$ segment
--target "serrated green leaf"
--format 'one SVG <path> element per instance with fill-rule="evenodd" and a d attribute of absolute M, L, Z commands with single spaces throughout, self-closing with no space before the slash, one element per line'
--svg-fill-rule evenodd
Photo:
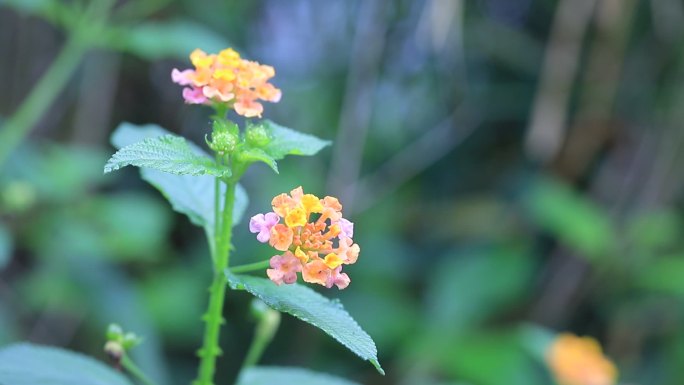
<path fill-rule="evenodd" d="M 188 216 L 192 223 L 205 228 L 209 233 L 213 235 L 214 223 L 214 177 L 207 175 L 196 176 L 186 175 L 177 175 L 146 168 L 141 168 L 141 177 L 160 191 L 170 202 L 174 210 Z M 137 126 L 129 123 L 122 123 L 113 134 L 111 140 L 114 147 L 121 148 L 146 139 L 167 135 L 171 133 L 158 126 L 154 125 Z M 239 183 L 236 188 L 235 204 L 233 214 L 233 225 L 239 223 L 245 212 L 248 204 L 248 196 L 244 188 Z M 193 143 L 187 142 L 194 153 L 200 156 L 209 157 L 206 153 Z M 225 185 L 221 183 L 221 193 L 225 192 Z"/>
<path fill-rule="evenodd" d="M 237 385 L 264 385 L 281 384 L 312 385 L 358 385 L 357 383 L 326 374 L 299 368 L 279 367 L 253 367 L 245 370 L 241 375 L 238 381 Z"/>
<path fill-rule="evenodd" d="M 184 138 L 172 135 L 165 135 L 160 137 L 149 138 L 122 148 L 113 155 L 105 165 L 104 172 L 108 173 L 129 165 L 154 169 L 164 172 L 180 175 L 203 175 L 207 174 L 222 177 L 230 176 L 230 170 L 218 167 L 212 159 L 196 154 Z"/>
<path fill-rule="evenodd" d="M 62 385 L 132 385 L 122 374 L 93 359 L 80 354 L 57 348 L 22 343 L 8 346 L 0 350 L 0 384 L 7 385 L 34 385 L 39 384 Z"/>
<path fill-rule="evenodd" d="M 363 359 L 371 362 L 381 374 L 385 374 L 377 358 L 377 351 L 376 346 L 371 337 L 363 330 L 338 301 L 326 298 L 308 287 L 296 284 L 278 286 L 268 279 L 244 275 L 235 275 L 226 270 L 226 273 L 230 287 L 236 290 L 246 290 L 260 299 L 275 310 L 287 313 L 308 323 L 322 330 Z"/>
<path fill-rule="evenodd" d="M 258 148 L 250 148 L 241 150 L 240 155 L 240 160 L 246 162 L 255 162 L 260 161 L 265 163 L 272 169 L 277 173 L 279 173 L 277 163 L 270 155 L 263 150 Z"/>
<path fill-rule="evenodd" d="M 203 24 L 182 20 L 144 22 L 115 31 L 110 45 L 114 47 L 134 54 L 146 59 L 153 60 L 170 57 L 187 60 L 189 53 L 198 48 L 208 52 L 217 52 L 230 46 L 229 42 L 219 34 L 209 29 Z"/>
<path fill-rule="evenodd" d="M 314 136 L 296 131 L 279 125 L 269 120 L 265 120 L 261 123 L 268 132 L 271 137 L 270 143 L 264 147 L 264 151 L 271 157 L 276 160 L 282 159 L 287 155 L 304 155 L 309 156 L 314 155 L 327 146 L 331 145 L 330 141 L 320 139 Z"/>

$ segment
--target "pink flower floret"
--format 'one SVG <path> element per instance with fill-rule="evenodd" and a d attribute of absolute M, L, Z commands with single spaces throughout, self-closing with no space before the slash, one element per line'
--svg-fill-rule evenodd
<path fill-rule="evenodd" d="M 277 255 L 272 257 L 270 261 L 270 266 L 273 268 L 267 270 L 267 275 L 272 281 L 278 285 L 284 283 L 291 284 L 297 281 L 297 272 L 301 271 L 301 265 L 298 259 L 290 252 L 287 252 L 283 255 Z"/>
<path fill-rule="evenodd" d="M 179 69 L 174 68 L 172 71 L 171 75 L 172 79 L 173 82 L 178 84 L 184 86 L 192 84 L 191 75 L 195 72 L 193 71 L 194 70 L 188 69 L 181 71 L 177 70 Z"/>
<path fill-rule="evenodd" d="M 202 89 L 196 88 L 191 88 L 185 87 L 182 92 L 183 97 L 186 103 L 191 104 L 201 104 L 205 103 L 208 99 L 203 95 Z"/>
<path fill-rule="evenodd" d="M 250 232 L 257 233 L 257 240 L 262 243 L 265 243 L 269 241 L 271 232 L 271 228 L 277 224 L 280 219 L 278 215 L 274 212 L 270 212 L 265 214 L 258 214 L 254 216 L 250 219 L 249 226 Z"/>
<path fill-rule="evenodd" d="M 354 229 L 354 223 L 344 218 L 340 218 L 339 222 L 340 230 L 341 230 L 340 235 L 342 237 L 348 238 L 352 238 L 353 237 Z"/>

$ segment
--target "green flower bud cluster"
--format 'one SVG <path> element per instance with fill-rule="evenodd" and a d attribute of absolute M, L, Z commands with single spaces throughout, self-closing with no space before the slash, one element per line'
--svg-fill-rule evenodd
<path fill-rule="evenodd" d="M 110 324 L 107 330 L 106 335 L 107 340 L 104 349 L 108 356 L 117 362 L 121 359 L 125 352 L 140 344 L 142 342 L 142 338 L 131 332 L 125 333 L 119 325 L 115 324 Z"/>
<path fill-rule="evenodd" d="M 246 141 L 249 146 L 258 148 L 262 148 L 266 146 L 271 142 L 271 138 L 268 132 L 262 125 L 258 125 L 248 124 L 245 131 L 245 135 Z"/>
<path fill-rule="evenodd" d="M 235 149 L 239 141 L 239 127 L 234 123 L 224 119 L 214 121 L 213 126 L 213 130 L 211 136 L 211 141 L 207 140 L 208 147 L 221 156 L 232 153 Z"/>

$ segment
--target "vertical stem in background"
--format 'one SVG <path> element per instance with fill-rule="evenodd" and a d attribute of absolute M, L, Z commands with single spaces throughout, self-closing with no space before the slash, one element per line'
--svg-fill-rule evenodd
<path fill-rule="evenodd" d="M 55 99 L 78 66 L 84 54 L 94 42 L 94 38 L 99 34 L 106 23 L 110 11 L 116 0 L 93 0 L 84 13 L 76 26 L 74 26 L 64 47 L 51 65 L 13 115 L 5 122 L 0 133 L 0 168 L 7 159 L 12 151 L 24 138 L 35 125 Z"/>
<path fill-rule="evenodd" d="M 597 0 L 561 0 L 557 6 L 546 50 L 538 87 L 530 117 L 530 121 L 525 141 L 526 152 L 534 159 L 546 162 L 552 161 L 557 155 L 562 146 L 566 128 L 569 103 L 573 83 L 576 77 L 580 62 L 581 50 Z"/>
<path fill-rule="evenodd" d="M 215 221 L 221 220 L 220 233 L 215 234 L 215 246 L 216 254 L 214 260 L 213 282 L 209 290 L 210 294 L 208 309 L 204 317 L 206 324 L 203 345 L 198 354 L 200 361 L 198 377 L 194 384 L 199 385 L 213 385 L 213 378 L 215 373 L 216 359 L 221 353 L 219 342 L 220 327 L 225 322 L 222 316 L 223 304 L 225 296 L 226 282 L 224 271 L 228 265 L 232 234 L 232 221 L 235 193 L 236 181 L 232 178 L 227 184 L 224 200 L 223 210 L 216 212 L 222 214 L 220 219 L 217 214 Z"/>
<path fill-rule="evenodd" d="M 242 371 L 257 364 L 265 349 L 272 340 L 280 324 L 280 313 L 267 307 L 265 304 L 261 304 L 265 307 L 265 310 L 258 322 L 252 342 L 242 367 Z"/>
<path fill-rule="evenodd" d="M 87 48 L 86 44 L 74 32 L 54 61 L 13 115 L 7 120 L 0 131 L 0 167 L 6 161 L 11 152 L 23 139 L 34 126 L 53 102 L 59 93 L 64 87 L 80 62 Z"/>

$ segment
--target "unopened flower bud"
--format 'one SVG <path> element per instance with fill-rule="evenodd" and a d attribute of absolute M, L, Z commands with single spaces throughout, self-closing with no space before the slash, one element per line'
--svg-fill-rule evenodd
<path fill-rule="evenodd" d="M 248 125 L 245 134 L 247 143 L 254 147 L 263 147 L 269 144 L 271 140 L 271 138 L 267 130 L 261 125 Z"/>
<path fill-rule="evenodd" d="M 108 357 L 113 361 L 117 363 L 121 360 L 125 351 L 123 347 L 119 342 L 110 340 L 104 345 L 104 350 Z"/>
<path fill-rule="evenodd" d="M 238 142 L 238 136 L 226 131 L 216 131 L 211 134 L 212 140 L 208 144 L 211 149 L 216 152 L 220 154 L 224 154 L 232 152 L 235 148 Z"/>
<path fill-rule="evenodd" d="M 121 327 L 117 324 L 110 324 L 108 327 L 106 334 L 106 337 L 108 341 L 119 341 L 123 336 L 123 331 Z"/>

